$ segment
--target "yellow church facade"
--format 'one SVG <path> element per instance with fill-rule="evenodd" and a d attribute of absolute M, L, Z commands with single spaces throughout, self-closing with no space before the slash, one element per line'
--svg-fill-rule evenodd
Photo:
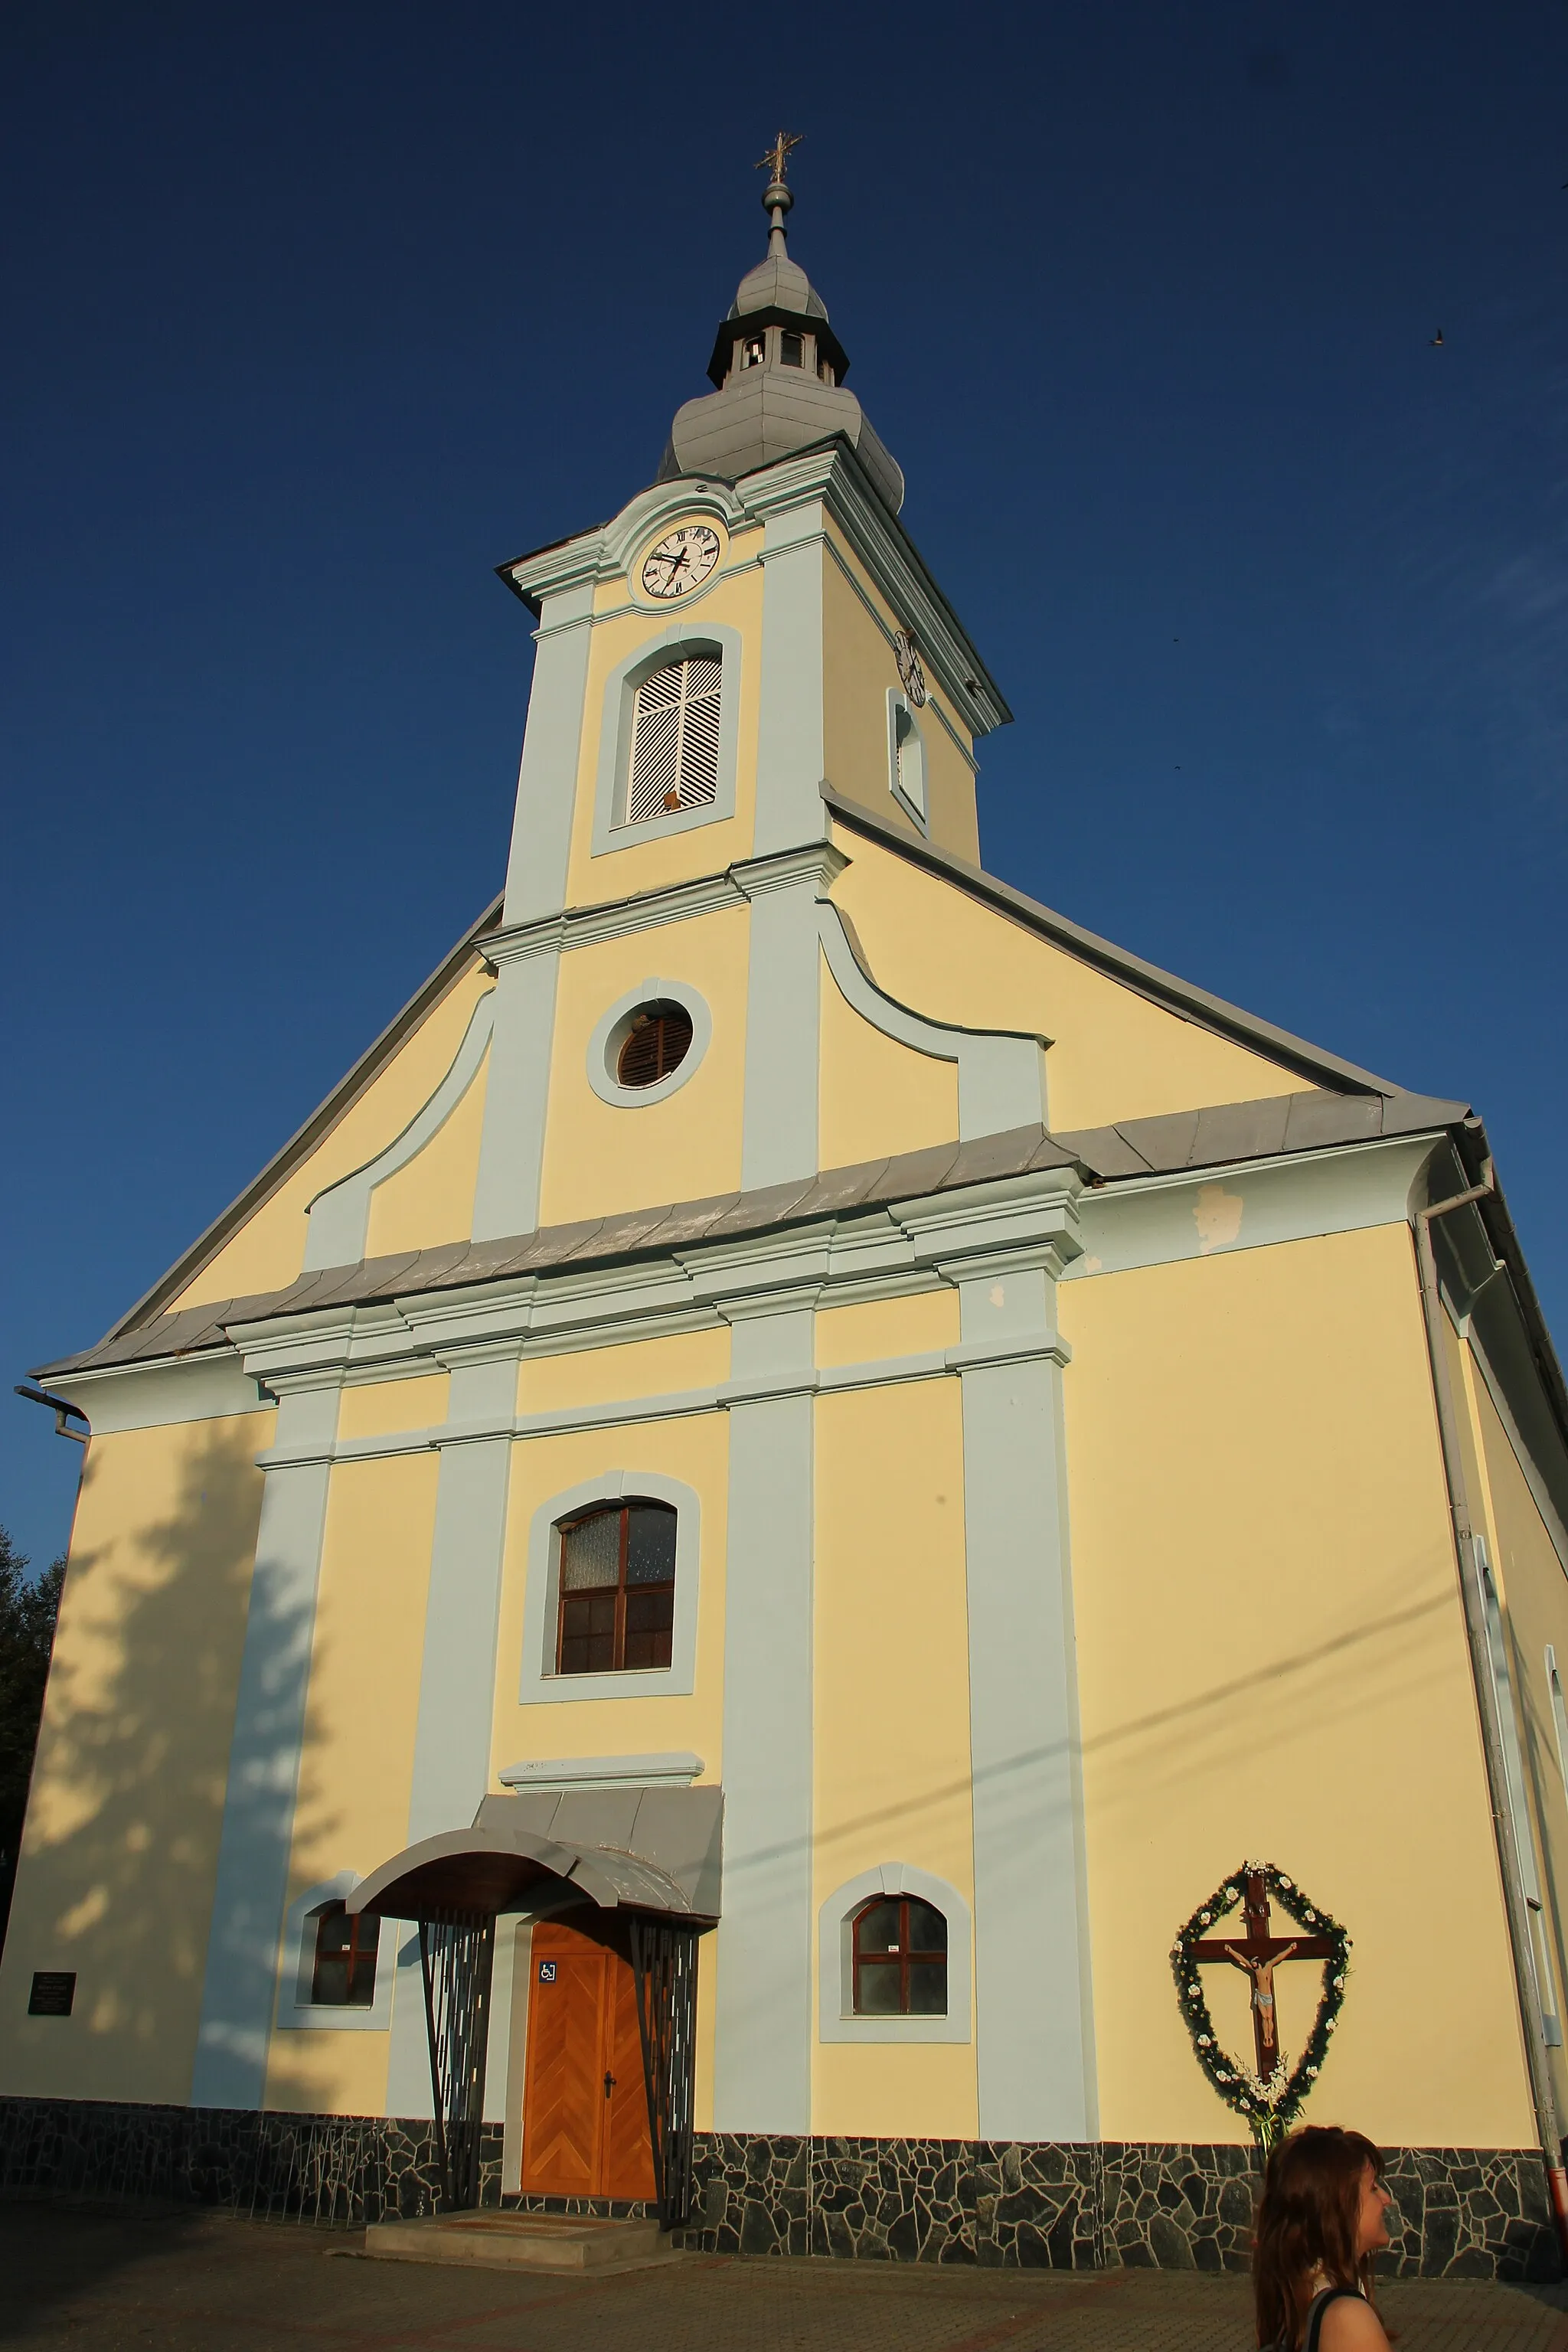
<path fill-rule="evenodd" d="M 984 874 L 975 810 L 976 749 L 1007 706 L 898 518 L 902 477 L 858 410 L 821 301 L 784 249 L 779 185 L 769 252 L 719 331 L 712 394 L 681 411 L 659 478 L 605 525 L 503 567 L 538 635 L 506 890 L 258 1181 L 100 1345 L 37 1375 L 89 1437 L 0 1993 L 0 2149 L 16 2179 L 179 2178 L 220 2196 L 330 2145 L 345 2212 L 473 2200 L 661 2213 L 710 2247 L 1054 2264 L 1243 2260 L 1254 2126 L 1327 2016 L 1291 2113 L 1355 2125 L 1390 2149 L 1405 2267 L 1552 2273 L 1568 1855 L 1568 1449 L 1562 1380 L 1468 1106 L 1412 1095 L 1143 963 Z M 1309 1940 L 1330 1923 L 1342 1958 L 1188 1962 L 1213 2032 L 1197 2046 L 1180 1935 Z"/>

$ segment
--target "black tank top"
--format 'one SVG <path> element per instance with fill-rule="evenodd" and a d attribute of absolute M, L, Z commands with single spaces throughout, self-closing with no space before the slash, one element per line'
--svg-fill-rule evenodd
<path fill-rule="evenodd" d="M 1324 2290 L 1316 2296 L 1310 2307 L 1302 2341 L 1301 2352 L 1318 2352 L 1322 2320 L 1328 2305 L 1334 2300 L 1348 2296 L 1362 2300 L 1358 2290 L 1338 2285 Z"/>

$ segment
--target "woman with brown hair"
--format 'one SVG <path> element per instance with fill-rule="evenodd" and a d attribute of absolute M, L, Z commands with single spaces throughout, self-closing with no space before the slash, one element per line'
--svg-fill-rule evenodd
<path fill-rule="evenodd" d="M 1373 2257 L 1390 2243 L 1386 2216 L 1394 2200 L 1382 2182 L 1383 2160 L 1377 2147 L 1361 2134 L 1341 2128 L 1306 2126 L 1279 2142 L 1268 2160 L 1257 2223 L 1253 2265 L 1258 2344 L 1271 2352 L 1388 2352 L 1388 2340 L 1373 2305 Z"/>

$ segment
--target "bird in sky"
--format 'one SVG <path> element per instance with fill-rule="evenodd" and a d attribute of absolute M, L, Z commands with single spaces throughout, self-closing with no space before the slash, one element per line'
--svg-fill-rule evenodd
<path fill-rule="evenodd" d="M 1441 328 L 1430 341 L 1431 347 L 1435 348 L 1443 347 L 1445 339 Z"/>

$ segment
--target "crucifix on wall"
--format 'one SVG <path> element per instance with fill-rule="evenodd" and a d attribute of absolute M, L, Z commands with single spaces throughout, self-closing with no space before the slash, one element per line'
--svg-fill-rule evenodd
<path fill-rule="evenodd" d="M 1274 1984 L 1274 1969 L 1288 1959 L 1321 1960 L 1338 1957 L 1339 1946 L 1329 1937 L 1297 1932 L 1286 1938 L 1270 1933 L 1270 1908 L 1268 1879 L 1261 1869 L 1247 1870 L 1243 1893 L 1246 1936 L 1215 1936 L 1194 1941 L 1189 1948 L 1191 1959 L 1202 1963 L 1226 1962 L 1242 1969 L 1248 1977 L 1258 2080 L 1268 2082 L 1279 2063 L 1279 2045 Z"/>

